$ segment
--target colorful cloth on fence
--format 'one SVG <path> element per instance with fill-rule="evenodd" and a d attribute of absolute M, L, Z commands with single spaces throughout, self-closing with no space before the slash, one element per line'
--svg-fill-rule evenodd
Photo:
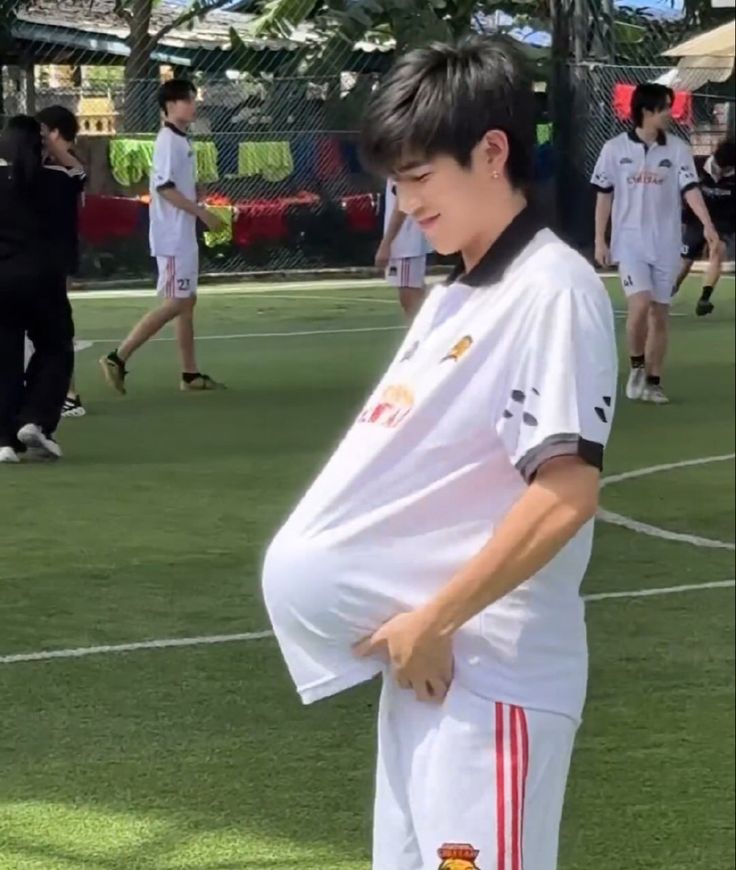
<path fill-rule="evenodd" d="M 536 125 L 536 141 L 538 145 L 543 145 L 549 143 L 552 139 L 553 125 L 550 123 L 542 123 Z"/>
<path fill-rule="evenodd" d="M 348 226 L 354 233 L 371 233 L 377 229 L 379 225 L 378 217 L 377 198 L 370 194 L 348 195 L 342 199 L 342 206 L 346 214 Z"/>
<path fill-rule="evenodd" d="M 620 121 L 627 123 L 631 121 L 631 105 L 633 94 L 635 90 L 635 85 L 624 83 L 616 83 L 613 90 L 613 105 L 616 116 Z M 693 111 L 692 94 L 687 91 L 676 91 L 672 108 L 672 117 L 674 121 L 684 126 L 691 126 L 693 122 Z"/>
<path fill-rule="evenodd" d="M 317 162 L 316 173 L 319 178 L 324 181 L 334 180 L 336 177 L 345 172 L 345 165 L 342 155 L 339 141 L 334 138 L 323 138 L 318 140 L 317 145 Z"/>
<path fill-rule="evenodd" d="M 294 160 L 295 173 L 299 180 L 308 181 L 314 178 L 317 168 L 317 147 L 315 137 L 307 134 L 303 134 L 298 136 L 293 143 L 292 149 Z"/>
<path fill-rule="evenodd" d="M 136 199 L 88 195 L 80 212 L 80 237 L 90 245 L 100 245 L 114 239 L 120 239 L 133 237 L 140 232 L 140 226 L 143 215 L 147 210 L 144 203 Z"/>
<path fill-rule="evenodd" d="M 149 176 L 153 160 L 154 140 L 114 138 L 109 141 L 109 157 L 112 174 L 117 183 L 124 187 L 134 186 Z M 196 159 L 197 181 L 201 183 L 211 183 L 219 179 L 217 164 L 218 157 L 216 145 L 212 142 L 205 141 L 192 143 Z"/>
<path fill-rule="evenodd" d="M 204 242 L 208 249 L 230 244 L 233 239 L 233 228 L 235 213 L 234 207 L 227 205 L 225 206 L 207 206 L 208 210 L 212 212 L 220 218 L 225 225 L 223 229 L 217 232 L 206 231 L 204 234 Z"/>
<path fill-rule="evenodd" d="M 311 194 L 303 193 L 294 197 L 286 197 L 270 200 L 253 200 L 237 202 L 233 234 L 233 239 L 236 246 L 245 247 L 261 242 L 280 242 L 288 239 L 287 211 L 294 206 L 301 206 L 305 208 L 312 208 L 319 203 L 319 198 Z"/>
<path fill-rule="evenodd" d="M 282 141 L 278 142 L 246 142 L 240 143 L 238 165 L 239 175 L 247 177 L 261 175 L 265 180 L 275 182 L 282 181 L 291 175 L 294 170 L 294 160 L 289 142 Z"/>

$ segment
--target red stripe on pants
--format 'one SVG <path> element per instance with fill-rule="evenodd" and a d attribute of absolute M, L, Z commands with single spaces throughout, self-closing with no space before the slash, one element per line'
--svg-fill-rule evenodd
<path fill-rule="evenodd" d="M 496 822 L 497 828 L 497 870 L 506 870 L 506 854 L 505 771 L 504 708 L 503 704 L 497 703 L 495 712 L 496 720 L 496 770 L 497 804 Z"/>

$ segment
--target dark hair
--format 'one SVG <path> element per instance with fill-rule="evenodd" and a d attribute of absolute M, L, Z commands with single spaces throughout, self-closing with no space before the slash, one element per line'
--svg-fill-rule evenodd
<path fill-rule="evenodd" d="M 728 169 L 736 167 L 736 142 L 732 139 L 726 139 L 719 144 L 713 155 L 715 161 L 719 168 Z"/>
<path fill-rule="evenodd" d="M 69 110 L 62 106 L 56 105 L 44 109 L 37 113 L 36 117 L 40 124 L 44 125 L 52 132 L 57 131 L 64 140 L 71 143 L 75 141 L 79 131 L 79 123 L 75 115 Z"/>
<path fill-rule="evenodd" d="M 25 115 L 19 115 L 11 118 L 0 135 L 0 158 L 9 164 L 14 186 L 19 190 L 29 190 L 35 185 L 39 178 L 42 165 L 42 141 L 40 124 L 36 119 Z"/>
<path fill-rule="evenodd" d="M 669 87 L 656 83 L 644 83 L 638 85 L 633 94 L 631 104 L 631 119 L 638 128 L 643 122 L 643 114 L 645 110 L 651 112 L 660 112 L 673 103 L 674 99 L 674 91 Z"/>
<path fill-rule="evenodd" d="M 363 123 L 361 153 L 366 167 L 380 174 L 389 175 L 407 159 L 429 159 L 441 155 L 453 157 L 463 168 L 470 165 L 472 152 L 489 129 L 506 132 L 509 144 L 508 173 L 511 183 L 519 187 L 532 178 L 535 105 L 531 77 L 518 50 L 506 38 L 471 36 L 451 44 L 438 43 L 411 52 L 400 58 L 371 98 Z"/>
<path fill-rule="evenodd" d="M 158 96 L 158 102 L 161 109 L 164 113 L 167 113 L 167 105 L 181 100 L 189 100 L 192 96 L 196 96 L 197 91 L 196 87 L 191 81 L 184 79 L 171 79 L 163 84 L 159 89 Z"/>

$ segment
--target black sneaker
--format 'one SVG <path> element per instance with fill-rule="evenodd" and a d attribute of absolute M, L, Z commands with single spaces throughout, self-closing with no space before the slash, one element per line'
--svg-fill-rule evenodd
<path fill-rule="evenodd" d="M 62 411 L 62 417 L 67 418 L 75 418 L 84 417 L 86 414 L 86 410 L 83 406 L 80 395 L 66 397 Z"/>
<path fill-rule="evenodd" d="M 710 314 L 714 311 L 714 304 L 708 299 L 700 298 L 697 303 L 695 312 L 698 317 L 706 316 Z"/>

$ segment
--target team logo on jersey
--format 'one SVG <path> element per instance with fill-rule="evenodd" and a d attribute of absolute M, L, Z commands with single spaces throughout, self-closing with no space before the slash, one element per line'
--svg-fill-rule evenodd
<path fill-rule="evenodd" d="M 444 362 L 450 360 L 457 362 L 467 353 L 474 344 L 474 340 L 470 335 L 466 335 L 461 340 L 457 342 L 446 356 L 441 360 Z"/>
<path fill-rule="evenodd" d="M 420 341 L 415 341 L 406 351 L 402 357 L 400 361 L 401 363 L 409 361 L 414 357 L 420 345 Z"/>
<path fill-rule="evenodd" d="M 480 852 L 469 844 L 458 844 L 446 843 L 438 850 L 438 854 L 441 860 L 438 870 L 482 870 L 475 862 Z"/>
<path fill-rule="evenodd" d="M 622 165 L 633 164 L 634 161 L 631 158 L 627 157 L 622 157 L 619 162 Z"/>
<path fill-rule="evenodd" d="M 666 158 L 659 162 L 659 166 L 662 167 L 666 168 L 670 168 L 673 166 L 672 161 Z"/>
<path fill-rule="evenodd" d="M 361 423 L 378 425 L 392 429 L 396 428 L 410 415 L 415 403 L 415 398 L 412 390 L 405 385 L 392 385 L 385 389 L 377 401 L 370 403 L 357 420 Z"/>

